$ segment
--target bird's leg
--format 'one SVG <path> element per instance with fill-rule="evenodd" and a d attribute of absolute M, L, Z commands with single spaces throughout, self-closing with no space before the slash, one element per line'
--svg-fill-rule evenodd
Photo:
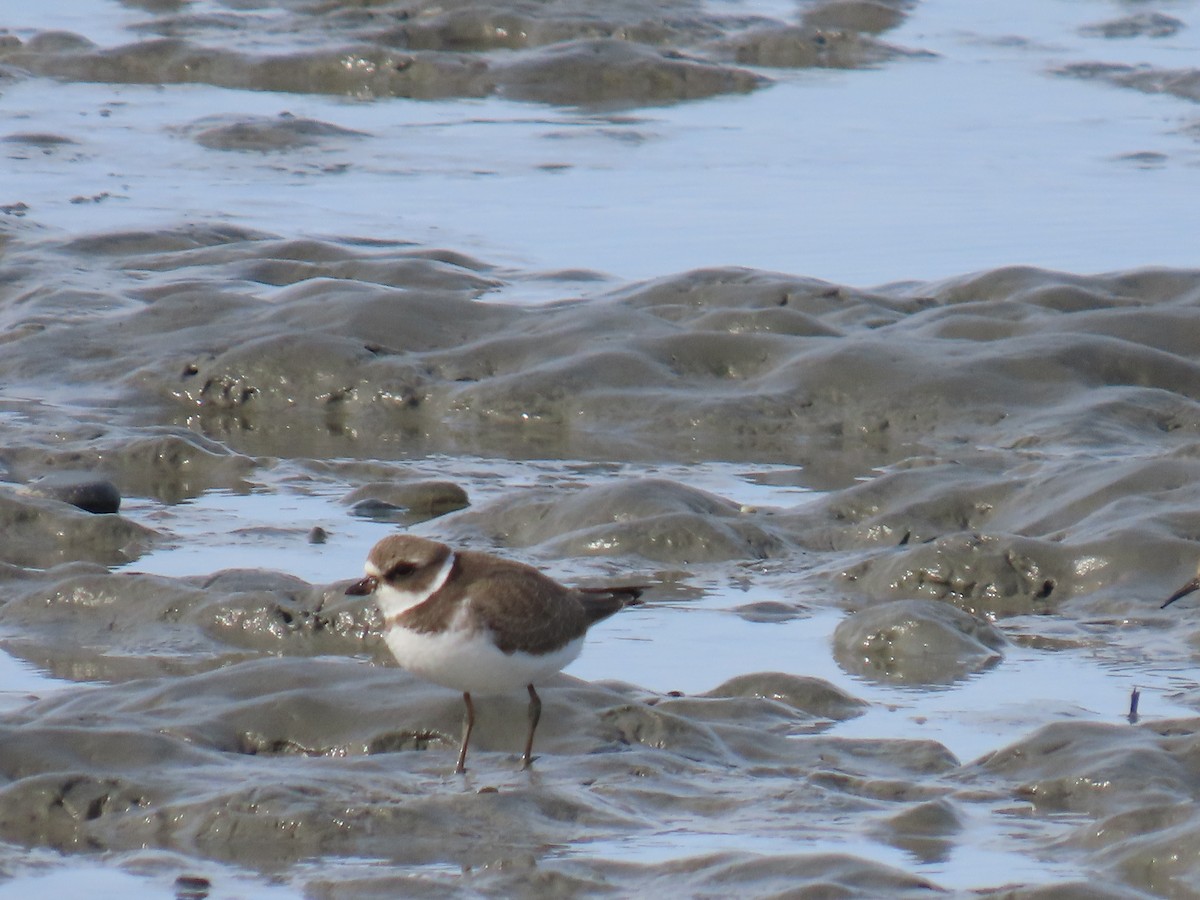
<path fill-rule="evenodd" d="M 541 701 L 533 685 L 529 684 L 527 688 L 530 699 L 528 710 L 529 730 L 523 757 L 523 769 L 529 769 L 532 764 L 532 750 L 534 734 L 540 718 L 542 706 Z"/>
<path fill-rule="evenodd" d="M 464 692 L 463 696 L 465 707 L 464 729 L 461 746 L 455 773 L 460 774 L 465 773 L 465 762 L 469 740 L 473 729 L 475 717 L 472 700 L 469 692 Z"/>

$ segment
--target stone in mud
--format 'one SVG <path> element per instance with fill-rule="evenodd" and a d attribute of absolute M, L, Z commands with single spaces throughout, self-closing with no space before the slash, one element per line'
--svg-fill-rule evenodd
<path fill-rule="evenodd" d="M 736 676 L 703 695 L 709 697 L 756 697 L 777 701 L 811 715 L 841 721 L 861 715 L 868 704 L 822 679 L 775 672 L 764 672 Z"/>
<path fill-rule="evenodd" d="M 997 515 L 990 521 L 1007 529 L 1039 535 L 1056 535 L 1069 529 L 1074 537 L 1094 541 L 1132 533 L 1121 506 L 1149 498 L 1164 513 L 1179 513 L 1194 505 L 1198 495 L 1195 486 L 1200 483 L 1200 459 L 1161 457 L 1136 457 L 1112 460 L 1073 459 L 1049 462 L 1022 478 L 1012 478 L 1012 488 L 1006 502 L 997 505 Z M 1110 551 L 1117 557 L 1119 548 L 1113 547 Z"/>
<path fill-rule="evenodd" d="M 475 52 L 502 49 L 514 50 L 549 42 L 537 32 L 545 25 L 551 24 L 514 11 L 495 7 L 467 6 L 447 10 L 439 14 L 423 15 L 410 18 L 398 27 L 372 35 L 373 39 L 381 44 L 415 50 L 465 52 Z"/>
<path fill-rule="evenodd" d="M 1138 890 L 1124 888 L 1116 884 L 1100 884 L 1095 879 L 1103 870 L 1103 859 L 1092 871 L 1093 879 L 1085 881 L 1057 881 L 1047 884 L 1029 884 L 974 891 L 972 895 L 982 900 L 1143 900 L 1145 894 Z"/>
<path fill-rule="evenodd" d="M 509 335 L 488 342 L 478 357 L 462 358 L 456 353 L 435 360 L 436 370 L 443 378 L 455 377 L 453 385 L 432 385 L 431 395 L 451 422 L 486 423 L 492 427 L 511 426 L 561 435 L 574 430 L 586 431 L 608 419 L 616 406 L 628 411 L 635 398 L 629 395 L 664 381 L 665 370 L 645 353 L 623 349 L 584 349 L 571 356 L 546 358 L 536 350 L 538 344 L 545 346 L 551 338 Z M 639 413 L 648 414 L 655 404 L 652 398 L 639 397 Z"/>
<path fill-rule="evenodd" d="M 151 792 L 138 782 L 114 777 L 95 776 L 83 771 L 25 777 L 0 789 L 0 834 L 7 840 L 69 852 L 83 848 L 92 850 L 107 849 L 110 841 L 96 836 L 109 821 L 134 819 L 151 804 Z"/>
<path fill-rule="evenodd" d="M 943 744 L 930 740 L 893 740 L 882 741 L 831 736 L 819 736 L 796 742 L 801 763 L 813 774 L 813 780 L 827 787 L 855 795 L 890 801 L 910 801 L 945 796 L 945 787 L 927 782 L 915 783 L 912 775 L 945 775 L 959 770 L 960 762 Z"/>
<path fill-rule="evenodd" d="M 640 745 L 661 750 L 668 750 L 687 759 L 728 764 L 734 759 L 724 743 L 708 725 L 696 722 L 663 709 L 658 709 L 641 704 L 627 704 L 613 707 L 601 713 L 600 720 L 609 740 L 626 745 Z"/>
<path fill-rule="evenodd" d="M 818 497 L 799 514 L 782 513 L 781 522 L 801 536 L 806 547 L 843 550 L 914 545 L 965 529 L 985 527 L 995 516 L 1013 490 L 1013 475 L 989 471 L 984 464 L 941 463 L 935 460 L 914 460 L 910 466 L 899 465 L 870 479 Z"/>
<path fill-rule="evenodd" d="M 142 255 L 152 258 L 161 255 L 260 241 L 269 236 L 265 233 L 234 225 L 199 223 L 170 228 L 146 230 L 112 231 L 80 236 L 67 241 L 64 250 L 86 256 L 117 257 L 134 257 Z"/>
<path fill-rule="evenodd" d="M 473 297 L 495 286 L 494 281 L 478 276 L 467 259 L 456 262 L 423 259 L 398 253 L 391 259 L 354 259 L 311 262 L 289 259 L 290 249 L 265 247 L 254 257 L 239 260 L 243 272 L 263 281 L 290 285 L 274 294 L 271 304 L 244 296 L 240 308 L 229 308 L 224 325 L 239 320 L 256 337 L 281 341 L 309 338 L 310 351 L 318 354 L 315 361 L 326 368 L 356 365 L 332 350 L 323 353 L 317 339 L 352 338 L 382 363 L 401 353 L 446 350 L 460 351 L 467 345 L 530 321 L 530 313 L 518 308 L 476 302 Z M 381 286 L 379 282 L 397 280 L 404 291 Z M 297 362 L 285 356 L 277 362 L 295 367 Z"/>
<path fill-rule="evenodd" d="M 409 257 L 398 259 L 374 259 L 354 258 L 343 260 L 315 262 L 301 259 L 265 259 L 245 262 L 244 271 L 247 278 L 260 283 L 281 286 L 322 279 L 335 279 L 396 287 L 408 290 L 460 291 L 476 297 L 501 286 L 501 282 L 467 270 L 464 266 L 435 260 Z M 287 295 L 286 299 L 295 298 L 297 293 Z"/>
<path fill-rule="evenodd" d="M 26 49 L 39 53 L 80 52 L 94 49 L 96 45 L 88 39 L 72 32 L 53 30 L 36 33 L 24 43 Z"/>
<path fill-rule="evenodd" d="M 775 601 L 757 601 L 739 606 L 733 610 L 738 616 L 749 622 L 762 623 L 776 623 L 789 621 L 803 617 L 804 613 L 794 605 Z"/>
<path fill-rule="evenodd" d="M 828 30 L 805 26 L 764 26 L 747 31 L 717 43 L 714 49 L 720 54 L 730 56 L 738 64 L 782 68 L 827 68 L 850 69 L 872 66 L 900 56 L 933 56 L 929 53 L 909 51 L 871 38 L 860 32 L 845 30 Z"/>
<path fill-rule="evenodd" d="M 912 600 L 883 603 L 850 615 L 837 626 L 833 638 L 834 658 L 849 673 L 874 680 L 908 684 L 945 684 L 960 680 L 995 664 L 1001 659 L 1000 651 L 1007 643 L 1002 634 L 989 623 L 944 603 Z"/>
<path fill-rule="evenodd" d="M 194 678 L 191 690 L 210 696 L 223 687 L 228 696 L 237 698 L 236 708 L 222 710 L 196 702 L 183 684 L 164 681 L 148 684 L 128 706 L 130 711 L 153 718 L 186 719 L 182 732 L 197 746 L 250 756 L 348 756 L 403 752 L 433 748 L 455 749 L 461 723 L 461 695 L 428 684 L 390 667 L 378 667 L 328 658 L 294 659 L 283 667 L 264 660 L 249 662 L 225 675 L 215 672 Z M 490 697 L 487 704 L 479 703 L 480 749 L 491 749 L 512 735 L 511 747 L 519 747 L 520 717 L 513 717 L 510 728 L 498 728 L 499 717 Z M 399 703 L 380 702 L 389 690 L 398 694 Z M 558 709 L 552 690 L 547 709 Z M 502 700 L 498 702 L 507 713 L 511 706 Z"/>
<path fill-rule="evenodd" d="M 1078 30 L 1083 35 L 1091 37 L 1114 38 L 1148 37 L 1155 38 L 1172 36 L 1186 26 L 1184 22 L 1174 17 L 1156 12 L 1143 12 L 1083 27 Z"/>
<path fill-rule="evenodd" d="M 1166 93 L 1200 103 L 1200 68 L 1168 69 L 1150 66 L 1134 66 L 1125 64 L 1092 62 L 1067 64 L 1052 70 L 1054 74 L 1091 80 L 1098 80 L 1152 94 Z"/>
<path fill-rule="evenodd" d="M 724 851 L 673 859 L 654 868 L 660 883 L 670 883 L 672 893 L 689 896 L 714 896 L 740 893 L 749 888 L 755 896 L 870 897 L 889 897 L 905 900 L 938 895 L 942 890 L 934 882 L 896 868 L 845 853 L 829 853 L 761 855 Z M 621 870 L 630 868 L 627 862 L 607 861 L 596 866 L 605 876 L 605 885 L 623 876 Z"/>
<path fill-rule="evenodd" d="M 182 581 L 200 587 L 205 593 L 186 610 L 176 610 L 176 615 L 225 645 L 262 651 L 271 646 L 303 654 L 337 646 L 369 647 L 369 639 L 374 639 L 377 623 L 373 603 L 343 603 L 338 588 L 314 586 L 298 578 L 270 570 L 225 570 L 209 576 L 195 576 Z M 335 619 L 335 610 L 351 614 L 340 620 Z"/>
<path fill-rule="evenodd" d="M 1121 882 L 1152 896 L 1183 896 L 1183 886 L 1195 884 L 1200 856 L 1200 819 L 1193 801 L 1149 805 L 1110 815 L 1080 828 L 1072 842 L 1091 851 L 1098 864 L 1112 871 Z M 1079 893 L 1080 900 L 1085 900 L 1092 895 Z"/>
<path fill-rule="evenodd" d="M 220 267 L 242 262 L 291 260 L 318 264 L 339 262 L 359 258 L 362 254 L 349 244 L 306 238 L 287 239 L 245 229 L 230 229 L 226 234 L 198 235 L 194 242 L 178 241 L 177 247 L 169 245 L 160 250 L 138 248 L 138 232 L 127 233 L 122 239 L 131 243 L 125 263 L 133 267 L 150 271 L 169 271 L 199 267 Z M 149 289 L 142 295 L 157 300 L 176 292 L 177 286 L 167 283 Z M 195 229 L 172 229 L 164 231 L 164 236 L 188 237 Z M 201 119 L 181 129 L 186 132 L 208 120 Z"/>
<path fill-rule="evenodd" d="M 152 497 L 171 503 L 198 496 L 211 488 L 244 489 L 247 477 L 256 464 L 250 458 L 231 451 L 223 445 L 186 429 L 140 429 L 137 434 L 118 441 L 117 435 L 97 446 L 97 459 L 102 460 L 112 476 L 128 493 Z"/>
<path fill-rule="evenodd" d="M 120 494 L 154 498 L 166 503 L 177 503 L 213 488 L 246 490 L 246 477 L 255 466 L 253 459 L 232 452 L 220 443 L 183 428 L 144 427 L 134 430 L 119 428 L 105 429 L 107 433 L 71 442 L 64 447 L 57 443 L 33 441 L 23 446 L 13 441 L 0 452 L 0 457 L 34 484 L 59 477 L 59 472 L 102 471 Z"/>
<path fill-rule="evenodd" d="M 1002 616 L 1031 614 L 1048 609 L 1067 593 L 1061 586 L 1069 583 L 1076 552 L 1061 543 L 1015 536 L 962 532 L 914 546 L 910 544 L 847 569 L 844 577 L 854 584 L 855 591 L 874 598 L 925 597 L 948 602 L 975 616 Z"/>
<path fill-rule="evenodd" d="M 699 326 L 689 332 L 645 337 L 641 343 L 645 353 L 682 382 L 701 383 L 711 380 L 746 383 L 767 375 L 787 363 L 795 352 L 794 336 L 769 333 L 726 331 L 710 332 Z"/>
<path fill-rule="evenodd" d="M 371 482 L 359 487 L 342 498 L 342 502 L 351 506 L 351 511 L 354 515 L 377 519 L 389 520 L 395 517 L 405 518 L 410 516 L 415 521 L 436 517 L 469 506 L 469 499 L 465 490 L 460 486 L 451 482 L 435 481 L 391 482 Z"/>
<path fill-rule="evenodd" d="M 0 561 L 16 565 L 43 568 L 70 561 L 90 561 L 113 565 L 129 562 L 144 553 L 157 540 L 158 532 L 117 515 L 93 515 L 62 501 L 33 496 L 15 489 L 0 487 L 0 533 L 5 537 L 0 543 Z"/>
<path fill-rule="evenodd" d="M 917 803 L 889 818 L 879 829 L 881 839 L 912 854 L 927 864 L 945 861 L 954 849 L 956 836 L 964 829 L 964 819 L 952 799 L 944 797 Z"/>
<path fill-rule="evenodd" d="M 608 295 L 612 300 L 636 309 L 644 309 L 668 321 L 689 324 L 716 311 L 791 309 L 823 321 L 830 313 L 846 309 L 847 304 L 858 306 L 859 293 L 815 278 L 760 271 L 741 267 L 720 267 L 699 269 L 635 283 L 611 291 Z"/>
<path fill-rule="evenodd" d="M 122 497 L 119 490 L 107 477 L 90 472 L 63 470 L 44 475 L 32 481 L 25 487 L 31 494 L 61 501 L 88 512 L 99 514 L 118 513 Z"/>
<path fill-rule="evenodd" d="M 483 867 L 471 877 L 472 890 L 488 896 L 584 896 L 617 892 L 624 897 L 652 893 L 668 882 L 675 892 L 696 897 L 724 896 L 733 893 L 748 893 L 754 896 L 782 896 L 891 897 L 900 900 L 913 900 L 941 891 L 935 883 L 882 864 L 838 854 L 788 854 L 766 857 L 754 852 L 725 850 L 667 859 L 660 862 L 631 864 L 623 859 L 593 855 L 572 862 L 569 869 L 553 868 L 531 859 L 513 860 L 502 867 Z M 437 896 L 444 892 L 444 881 L 433 876 L 388 873 L 336 880 L 316 879 L 309 888 L 325 900 L 353 900 L 407 896 Z"/>
<path fill-rule="evenodd" d="M 665 15 L 661 5 L 656 6 L 654 18 L 642 18 L 645 9 L 611 10 L 591 4 L 583 15 L 560 12 L 555 8 L 517 10 L 496 5 L 486 6 L 468 5 L 410 17 L 396 28 L 367 32 L 362 35 L 375 43 L 407 49 L 461 52 L 485 52 L 499 49 L 518 50 L 576 40 L 619 39 L 641 44 L 683 46 L 718 36 L 726 30 L 726 23 L 717 17 L 698 15 Z"/>
<path fill-rule="evenodd" d="M 100 50 L 82 46 L 53 46 L 43 50 L 33 42 L 0 48 L 0 61 L 41 75 L 79 81 L 114 83 L 200 83 L 229 88 L 369 97 L 405 97 L 423 99 L 450 97 L 481 97 L 496 92 L 515 99 L 564 104 L 618 103 L 623 104 L 667 103 L 756 89 L 767 80 L 754 73 L 603 34 L 562 41 L 507 59 L 488 61 L 468 54 L 414 49 L 401 51 L 374 44 L 263 56 L 244 52 L 203 47 L 180 38 L 161 38 Z M 569 28 L 559 33 L 572 38 Z"/>
<path fill-rule="evenodd" d="M 89 794 L 106 781 L 110 783 L 142 768 L 195 766 L 214 760 L 205 748 L 192 745 L 177 734 L 154 733 L 147 729 L 125 723 L 132 717 L 114 714 L 115 710 L 69 702 L 58 707 L 62 713 L 44 721 L 36 709 L 16 722 L 7 722 L 0 726 L 6 751 L 3 772 L 6 779 L 15 781 L 48 773 L 75 773 L 75 778 L 65 778 L 63 783 L 81 782 L 84 789 L 78 793 Z M 47 733 L 59 736 L 57 741 L 46 741 Z M 90 778 L 83 774 L 89 772 L 98 776 Z M 92 804 L 82 804 L 80 811 Z"/>
<path fill-rule="evenodd" d="M 763 85 L 766 79 L 749 71 L 728 67 L 679 53 L 662 51 L 624 40 L 599 38 L 551 45 L 510 61 L 498 63 L 493 70 L 500 94 L 513 99 L 575 105 L 668 103 L 728 93 L 745 93 Z"/>
<path fill-rule="evenodd" d="M 374 604 L 345 596 L 343 587 L 318 587 L 279 572 L 236 570 L 180 579 L 141 574 L 112 573 L 76 565 L 56 567 L 35 578 L 19 578 L 6 585 L 6 601 L 0 608 L 0 623 L 21 633 L 5 645 L 9 653 L 31 661 L 59 677 L 80 680 L 120 681 L 161 674 L 203 671 L 260 654 L 372 653 L 378 644 L 379 616 Z"/>
<path fill-rule="evenodd" d="M 21 132 L 7 135 L 1 140 L 5 143 L 19 144 L 48 151 L 61 146 L 78 144 L 78 142 L 65 136 L 43 132 L 31 133 Z"/>
<path fill-rule="evenodd" d="M 806 313 L 784 307 L 760 309 L 718 309 L 693 319 L 690 324 L 693 329 L 718 331 L 732 334 L 765 333 L 787 335 L 796 337 L 811 336 L 831 337 L 840 334 L 839 330 Z"/>
<path fill-rule="evenodd" d="M 639 521 L 582 529 L 541 545 L 547 552 L 564 556 L 602 555 L 607 556 L 636 555 L 659 563 L 676 564 L 694 564 L 735 559 L 764 559 L 780 554 L 785 546 L 778 537 L 754 523 L 707 518 L 694 514 L 666 513 Z"/>
<path fill-rule="evenodd" d="M 192 122 L 184 131 L 203 147 L 214 150 L 256 152 L 266 153 L 292 150 L 317 145 L 330 139 L 366 137 L 365 133 L 310 119 L 285 113 L 275 117 L 258 116 L 238 117 L 210 117 Z"/>
<path fill-rule="evenodd" d="M 661 562 L 706 562 L 724 559 L 763 558 L 781 552 L 784 542 L 748 513 L 721 497 L 664 479 L 636 479 L 596 485 L 578 491 L 544 490 L 516 493 L 456 517 L 451 526 L 456 533 L 483 533 L 490 539 L 514 547 L 540 546 L 546 551 L 561 555 L 636 555 Z"/>
<path fill-rule="evenodd" d="M 673 755 L 708 766 L 749 765 L 809 772 L 828 767 L 841 771 L 867 772 L 908 771 L 910 766 L 926 771 L 956 765 L 946 749 L 931 742 L 893 742 L 888 751 L 869 742 L 832 738 L 797 740 L 798 735 L 816 735 L 831 728 L 833 718 L 796 707 L 785 699 L 733 693 L 725 697 L 715 692 L 692 697 L 673 695 L 651 699 L 644 703 L 620 705 L 601 712 L 601 724 L 617 728 L 616 740 L 621 744 L 637 744 L 671 751 Z M 747 676 L 748 683 L 778 682 L 777 673 Z M 600 732 L 613 740 L 612 731 Z M 845 712 L 846 719 L 858 713 Z"/>
<path fill-rule="evenodd" d="M 895 28 L 907 18 L 905 4 L 880 0 L 826 0 L 806 9 L 802 16 L 802 24 L 809 29 L 837 29 L 875 34 Z"/>
<path fill-rule="evenodd" d="M 1031 467 L 997 469 L 990 453 L 948 461 L 915 458 L 861 484 L 818 498 L 800 514 L 780 513 L 772 524 L 812 549 L 895 548 L 844 569 L 844 576 L 865 594 L 878 597 L 924 596 L 950 601 L 980 615 L 1010 615 L 1060 607 L 1065 601 L 1110 602 L 1109 614 L 1128 614 L 1144 603 L 1144 593 L 1170 593 L 1174 573 L 1191 565 L 1195 550 L 1185 542 L 1163 542 L 1162 528 L 1189 535 L 1200 481 L 1200 462 L 1189 458 L 1049 459 Z"/>
<path fill-rule="evenodd" d="M 676 715 L 710 724 L 733 754 L 744 760 L 766 763 L 779 761 L 779 748 L 770 745 L 771 739 L 822 733 L 834 725 L 831 720 L 813 716 L 778 700 L 760 697 L 721 697 L 702 695 L 691 697 L 667 697 L 653 704 L 656 711 Z"/>
<path fill-rule="evenodd" d="M 199 83 L 235 89 L 343 95 L 362 98 L 381 97 L 438 98 L 456 96 L 486 96 L 493 88 L 486 62 L 456 54 L 405 53 L 369 45 L 265 56 L 200 46 L 178 38 L 162 38 L 105 49 L 70 48 L 44 52 L 32 47 L 0 48 L 0 60 L 42 75 L 76 81 L 115 83 Z"/>
<path fill-rule="evenodd" d="M 354 393 L 362 377 L 355 374 L 373 359 L 373 354 L 358 341 L 313 333 L 291 333 L 241 344 L 209 361 L 191 364 L 178 391 L 180 397 L 197 406 L 218 409 L 231 409 L 253 404 L 281 407 L 318 403 L 326 406 L 338 404 Z"/>
<path fill-rule="evenodd" d="M 1058 812 L 1084 813 L 1091 816 L 1110 816 L 1122 812 L 1159 806 L 1172 807 L 1183 798 L 1195 798 L 1200 790 L 1200 782 L 1190 761 L 1197 745 L 1195 723 L 1190 723 L 1191 736 L 1185 750 L 1146 727 L 1079 721 L 1063 721 L 1044 726 L 1025 738 L 981 758 L 966 768 L 964 775 L 975 782 L 1001 777 L 1008 783 L 1017 782 L 1016 795 L 1036 805 L 1043 814 Z"/>

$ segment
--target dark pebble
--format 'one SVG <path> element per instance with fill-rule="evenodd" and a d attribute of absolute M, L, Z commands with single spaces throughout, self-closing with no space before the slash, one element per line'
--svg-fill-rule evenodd
<path fill-rule="evenodd" d="M 209 896 L 211 886 L 211 882 L 203 876 L 185 875 L 179 875 L 175 882 L 175 893 L 177 900 L 203 900 Z"/>
<path fill-rule="evenodd" d="M 108 479 L 93 473 L 77 471 L 60 471 L 45 475 L 28 484 L 27 489 L 35 495 L 65 502 L 91 513 L 115 513 L 119 511 L 121 496 L 117 487 Z"/>

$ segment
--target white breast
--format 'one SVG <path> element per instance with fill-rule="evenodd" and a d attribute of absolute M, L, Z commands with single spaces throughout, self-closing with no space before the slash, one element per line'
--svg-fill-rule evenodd
<path fill-rule="evenodd" d="M 394 626 L 385 632 L 385 642 L 400 665 L 414 674 L 440 685 L 462 691 L 485 696 L 511 691 L 542 680 L 563 668 L 579 656 L 583 645 L 583 636 L 577 638 L 558 650 L 540 656 L 518 652 L 506 654 L 498 650 L 489 631 L 472 631 L 461 627 L 438 633 L 420 633 Z"/>

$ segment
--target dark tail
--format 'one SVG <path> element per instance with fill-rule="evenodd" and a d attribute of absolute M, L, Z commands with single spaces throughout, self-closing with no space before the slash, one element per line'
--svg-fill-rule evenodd
<path fill-rule="evenodd" d="M 645 586 L 616 586 L 614 587 L 598 587 L 576 588 L 587 618 L 589 626 L 609 617 L 627 606 L 641 604 L 640 596 L 645 589 Z"/>

